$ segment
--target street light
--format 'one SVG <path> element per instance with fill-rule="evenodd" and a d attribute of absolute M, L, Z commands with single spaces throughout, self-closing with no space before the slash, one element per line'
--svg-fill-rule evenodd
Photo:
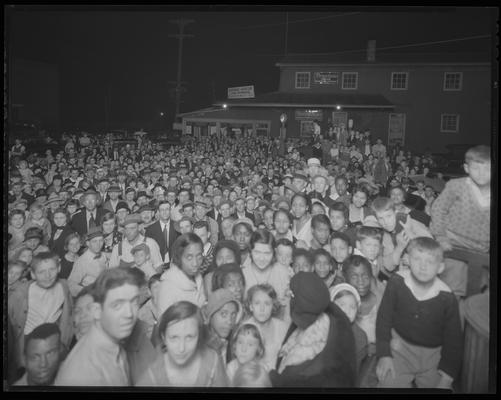
<path fill-rule="evenodd" d="M 228 105 L 225 103 L 222 105 L 223 109 L 227 109 Z"/>
<path fill-rule="evenodd" d="M 163 112 L 162 112 L 160 112 L 160 116 L 162 116 L 163 118 L 164 114 Z"/>
<path fill-rule="evenodd" d="M 340 110 L 341 108 L 340 104 L 339 106 L 338 104 L 336 107 L 337 110 Z"/>
<path fill-rule="evenodd" d="M 280 143 L 279 152 L 281 156 L 285 155 L 285 145 L 286 129 L 285 124 L 287 120 L 287 114 L 283 112 L 280 116 L 281 127 L 280 130 L 279 141 Z"/>

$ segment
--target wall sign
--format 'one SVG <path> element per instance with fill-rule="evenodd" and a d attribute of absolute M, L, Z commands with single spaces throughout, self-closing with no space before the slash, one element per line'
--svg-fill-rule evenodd
<path fill-rule="evenodd" d="M 254 90 L 254 85 L 249 85 L 251 86 L 233 87 L 228 88 L 228 99 L 249 98 L 253 98 L 255 97 Z"/>
<path fill-rule="evenodd" d="M 321 110 L 300 109 L 299 109 L 295 111 L 295 119 L 298 120 L 322 120 L 323 118 L 323 111 Z"/>
<path fill-rule="evenodd" d="M 314 82 L 320 84 L 338 84 L 339 74 L 338 72 L 314 72 Z"/>

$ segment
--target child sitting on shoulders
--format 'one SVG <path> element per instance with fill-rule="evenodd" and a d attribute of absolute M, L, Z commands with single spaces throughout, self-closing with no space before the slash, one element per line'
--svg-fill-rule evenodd
<path fill-rule="evenodd" d="M 443 250 L 438 242 L 431 238 L 420 237 L 410 241 L 407 249 L 410 266 L 409 270 L 401 271 L 391 277 L 388 283 L 378 312 L 376 325 L 377 355 L 378 360 L 376 371 L 380 387 L 412 387 L 413 382 L 418 388 L 435 388 L 450 389 L 453 382 L 457 377 L 462 363 L 463 344 L 458 302 L 451 289 L 437 277 L 444 269 Z"/>
<path fill-rule="evenodd" d="M 277 294 L 272 286 L 268 284 L 259 284 L 250 288 L 248 292 L 246 306 L 248 313 L 252 316 L 244 322 L 252 324 L 257 326 L 263 338 L 265 349 L 263 362 L 269 369 L 273 369 L 276 363 L 279 351 L 288 328 L 288 324 L 277 317 L 281 306 L 277 298 Z"/>

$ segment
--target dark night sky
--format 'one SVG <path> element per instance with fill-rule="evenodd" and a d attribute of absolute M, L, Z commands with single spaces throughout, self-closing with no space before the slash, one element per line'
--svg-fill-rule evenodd
<path fill-rule="evenodd" d="M 169 23 L 169 19 L 186 18 L 196 20 L 185 29 L 195 37 L 185 39 L 183 58 L 183 80 L 187 81 L 187 91 L 181 112 L 209 106 L 213 99 L 213 84 L 218 99 L 225 98 L 227 87 L 253 84 L 257 94 L 276 90 L 278 86 L 279 69 L 273 65 L 282 58 L 284 47 L 286 9 L 253 9 L 209 12 L 209 9 L 179 12 L 174 9 L 150 9 L 146 7 L 126 10 L 68 8 L 64 11 L 39 8 L 25 11 L 18 8 L 8 15 L 8 34 L 11 56 L 57 64 L 60 70 L 62 123 L 69 125 L 78 122 L 104 121 L 104 98 L 106 87 L 110 86 L 112 102 L 112 119 L 151 121 L 163 110 L 171 121 L 174 110 L 174 102 L 169 96 L 169 81 L 176 80 L 178 41 L 167 35 L 177 33 L 177 26 Z M 493 34 L 496 9 L 488 8 L 422 9 L 418 12 L 409 9 L 392 10 L 379 7 L 372 9 L 327 9 L 311 12 L 289 10 L 288 52 L 293 53 L 324 53 L 365 48 L 368 39 L 377 39 L 377 48 Z M 405 52 L 437 52 L 490 51 L 492 43 L 486 38 L 399 49 Z"/>

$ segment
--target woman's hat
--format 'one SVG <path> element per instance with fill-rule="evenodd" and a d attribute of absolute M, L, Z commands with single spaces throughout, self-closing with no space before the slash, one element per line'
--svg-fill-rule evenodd
<path fill-rule="evenodd" d="M 237 313 L 241 309 L 240 303 L 229 289 L 221 288 L 216 290 L 209 294 L 208 302 L 204 310 L 205 317 L 208 324 L 212 316 L 212 315 L 220 309 L 229 302 L 234 302 L 237 306 Z"/>
<path fill-rule="evenodd" d="M 121 188 L 117 185 L 111 185 L 109 189 L 108 188 L 108 192 L 116 192 L 120 193 L 122 192 Z"/>
<path fill-rule="evenodd" d="M 31 227 L 26 230 L 24 237 L 24 242 L 26 242 L 28 240 L 35 238 L 39 239 L 41 241 L 43 238 L 43 233 L 42 229 L 35 227 Z"/>
<path fill-rule="evenodd" d="M 125 227 L 127 225 L 132 223 L 136 223 L 138 224 L 142 223 L 142 219 L 141 219 L 140 215 L 136 214 L 130 214 L 126 216 L 123 226 Z"/>
<path fill-rule="evenodd" d="M 290 286 L 293 296 L 290 303 L 292 320 L 300 329 L 305 329 L 315 322 L 319 315 L 326 310 L 330 303 L 330 298 L 329 291 L 323 280 L 314 272 L 306 272 L 300 271 L 290 279 Z"/>
<path fill-rule="evenodd" d="M 130 209 L 126 202 L 121 202 L 123 201 L 119 202 L 118 203 L 116 207 L 116 212 L 118 212 L 120 210 L 124 209 L 129 212 L 130 212 Z"/>
<path fill-rule="evenodd" d="M 335 296 L 340 292 L 343 291 L 348 291 L 353 294 L 356 299 L 357 303 L 358 308 L 359 307 L 361 303 L 361 299 L 359 294 L 357 290 L 351 285 L 347 283 L 341 283 L 334 286 L 329 289 L 330 297 L 331 301 L 334 301 Z"/>

